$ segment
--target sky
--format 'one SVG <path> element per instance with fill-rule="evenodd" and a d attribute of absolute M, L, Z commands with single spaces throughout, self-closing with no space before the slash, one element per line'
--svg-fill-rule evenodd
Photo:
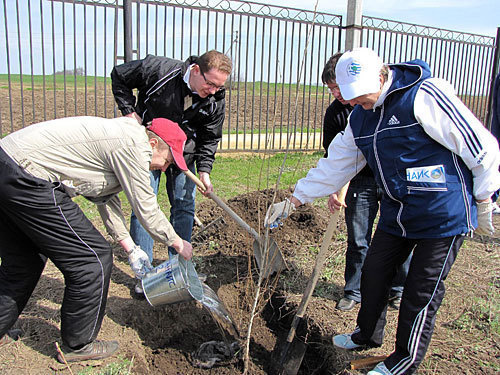
<path fill-rule="evenodd" d="M 0 73 L 6 73 L 9 67 L 11 73 L 27 73 L 41 74 L 44 69 L 48 74 L 77 67 L 85 67 L 86 71 L 101 76 L 110 72 L 113 64 L 114 40 L 114 9 L 100 7 L 95 13 L 90 5 L 86 7 L 80 2 L 76 3 L 44 0 L 12 0 L 0 2 L 0 19 L 4 19 L 4 12 L 7 8 L 8 27 L 0 26 L 0 51 L 8 50 L 8 54 L 0 55 Z M 456 31 L 495 37 L 500 23 L 500 0 L 363 0 L 363 15 L 368 16 Z M 154 3 L 147 6 L 143 3 L 141 7 L 141 31 L 140 56 L 144 57 L 146 53 L 171 53 L 174 58 L 184 59 L 193 46 L 194 55 L 200 51 L 200 45 L 206 45 L 206 18 L 206 12 L 199 17 L 204 21 L 199 25 L 201 38 L 191 44 L 190 34 L 185 33 L 181 47 L 182 28 L 188 27 L 180 21 L 180 13 L 176 12 L 178 22 L 167 21 L 175 26 L 176 31 L 168 33 L 166 38 L 162 32 L 161 21 L 164 16 L 159 15 L 159 35 L 152 21 L 155 8 Z M 317 11 L 344 16 L 343 25 L 346 25 L 347 0 L 250 0 L 250 2 L 282 6 L 313 11 L 317 3 Z M 186 22 L 196 25 L 197 13 L 186 12 Z M 123 49 L 122 30 L 118 30 L 117 49 L 119 56 Z M 150 23 L 144 18 L 147 13 L 144 8 L 152 9 Z M 155 48 L 158 44 L 166 46 L 157 52 Z M 264 40 L 257 33 L 252 40 Z M 221 26 L 217 32 L 230 32 Z M 217 4 L 218 0 L 208 0 L 208 4 Z M 24 11 L 32 3 L 31 12 Z M 217 40 L 219 45 L 224 39 L 220 36 Z M 150 34 L 144 34 L 146 24 Z M 153 38 L 153 33 L 158 34 L 158 38 Z M 242 34 L 240 38 L 244 40 L 246 35 Z M 175 55 L 172 46 L 176 46 Z M 190 18 L 194 13 L 195 19 Z M 277 40 L 276 34 L 272 39 Z M 27 15 L 31 14 L 31 21 Z M 43 13 L 43 27 L 41 21 Z M 169 49 L 165 52 L 167 44 Z"/>
<path fill-rule="evenodd" d="M 450 30 L 496 37 L 497 29 L 500 25 L 500 0 L 362 0 L 363 15 L 374 17 Z M 346 17 L 348 0 L 310 0 L 306 6 L 304 0 L 286 0 L 286 6 L 313 11 L 317 1 L 317 11 L 337 14 Z M 251 0 L 256 2 L 282 6 L 284 0 Z"/>

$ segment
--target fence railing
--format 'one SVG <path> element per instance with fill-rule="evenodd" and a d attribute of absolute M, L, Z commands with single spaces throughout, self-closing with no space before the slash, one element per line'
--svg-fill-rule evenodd
<path fill-rule="evenodd" d="M 445 79 L 452 83 L 462 100 L 476 115 L 483 123 L 488 124 L 488 101 L 492 82 L 494 78 L 493 69 L 496 46 L 495 38 L 491 37 L 406 23 L 371 17 L 363 17 L 362 45 L 373 49 L 387 62 L 391 63 L 419 59 L 426 61 L 430 66 L 434 76 Z"/>
<path fill-rule="evenodd" d="M 224 137 L 219 150 L 259 151 L 284 149 L 290 139 L 290 149 L 318 149 L 321 145 L 322 114 L 331 98 L 326 90 L 318 82 L 324 63 L 332 53 L 340 49 L 341 17 L 335 15 L 240 1 L 199 1 L 165 0 L 134 3 L 132 11 L 137 21 L 135 52 L 136 58 L 141 58 L 150 53 L 165 55 L 183 60 L 193 54 L 199 55 L 207 50 L 216 49 L 232 56 L 234 71 L 228 82 L 227 110 L 224 131 L 232 137 Z M 163 46 L 158 46 L 158 41 L 163 41 Z"/>
<path fill-rule="evenodd" d="M 321 73 L 326 60 L 343 46 L 342 17 L 337 15 L 235 0 L 157 0 L 145 1 L 111 0 L 5 0 L 0 3 L 0 18 L 4 21 L 0 31 L 0 48 L 5 51 L 0 58 L 0 124 L 2 136 L 17 129 L 39 121 L 68 116 L 89 115 L 113 117 L 118 115 L 111 90 L 109 75 L 114 65 L 122 63 L 127 55 L 135 59 L 154 54 L 182 60 L 215 48 L 231 56 L 235 69 L 228 82 L 227 111 L 220 151 L 277 151 L 287 146 L 293 150 L 317 150 L 321 148 L 323 114 L 332 97 L 321 83 Z M 428 62 L 436 75 L 451 81 L 466 104 L 485 122 L 488 116 L 489 86 L 493 79 L 498 49 L 494 38 L 368 17 L 363 17 L 362 45 L 376 49 L 388 63 L 421 57 Z M 131 27 L 132 40 L 127 45 L 124 38 L 124 27 Z M 124 24 L 124 4 L 129 4 L 130 25 Z"/>

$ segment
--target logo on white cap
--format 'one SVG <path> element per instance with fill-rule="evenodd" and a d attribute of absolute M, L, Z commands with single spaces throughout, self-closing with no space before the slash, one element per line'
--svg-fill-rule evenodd
<path fill-rule="evenodd" d="M 368 48 L 357 48 L 343 54 L 338 61 L 336 67 L 336 81 L 344 100 L 350 100 L 360 96 L 378 92 L 381 87 L 380 72 L 383 65 L 382 59 L 372 50 Z"/>
<path fill-rule="evenodd" d="M 361 72 L 362 68 L 361 64 L 360 64 L 356 62 L 352 62 L 348 67 L 348 74 L 352 75 L 353 76 L 359 75 Z"/>

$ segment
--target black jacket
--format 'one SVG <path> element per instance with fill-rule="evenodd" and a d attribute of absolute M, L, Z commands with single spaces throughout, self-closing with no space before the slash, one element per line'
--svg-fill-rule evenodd
<path fill-rule="evenodd" d="M 114 67 L 111 73 L 112 85 L 112 90 L 119 109 L 123 115 L 135 112 L 140 116 L 145 124 L 158 117 L 167 118 L 179 124 L 186 134 L 188 139 L 186 143 L 184 155 L 186 162 L 190 164 L 195 161 L 198 172 L 210 172 L 214 161 L 218 143 L 221 140 L 225 109 L 225 88 L 203 99 L 191 92 L 183 78 L 190 65 L 196 62 L 197 57 L 193 56 L 189 58 L 184 62 L 170 58 L 148 55 L 144 59 L 133 61 Z M 188 95 L 192 96 L 193 105 L 184 111 L 184 98 Z M 137 99 L 134 95 L 133 89 L 137 89 Z"/>
<path fill-rule="evenodd" d="M 338 100 L 334 100 L 326 110 L 323 123 L 323 146 L 325 150 L 325 159 L 328 155 L 328 148 L 332 140 L 339 132 L 343 132 L 347 125 L 349 116 L 353 109 L 353 107 L 348 104 L 344 105 Z M 358 174 L 358 175 L 374 177 L 373 173 L 369 167 L 365 166 Z"/>

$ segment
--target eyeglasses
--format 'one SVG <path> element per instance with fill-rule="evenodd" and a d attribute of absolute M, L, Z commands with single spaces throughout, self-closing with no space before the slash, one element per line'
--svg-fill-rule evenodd
<path fill-rule="evenodd" d="M 340 92 L 340 90 L 338 86 L 337 86 L 333 88 L 331 88 L 327 86 L 328 92 L 331 94 L 335 94 L 335 92 Z"/>
<path fill-rule="evenodd" d="M 200 67 L 200 72 L 205 81 L 206 85 L 207 85 L 212 88 L 213 88 L 217 91 L 224 89 L 224 85 L 217 85 L 214 83 L 208 80 L 207 79 L 201 68 Z"/>

